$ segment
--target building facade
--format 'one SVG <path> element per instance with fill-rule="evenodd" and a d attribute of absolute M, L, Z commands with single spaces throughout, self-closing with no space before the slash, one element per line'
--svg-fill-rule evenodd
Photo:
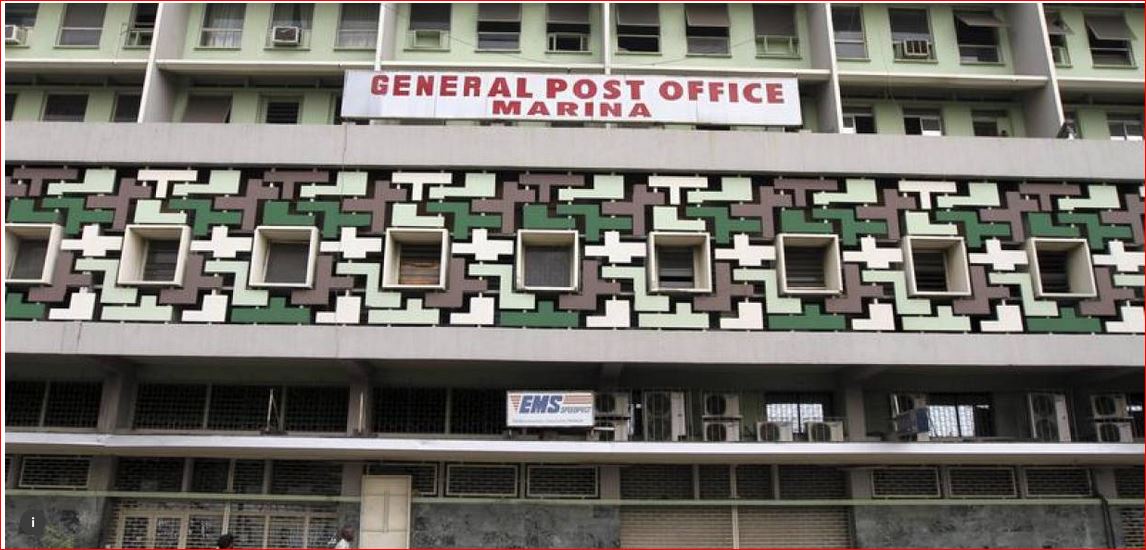
<path fill-rule="evenodd" d="M 1135 547 L 1143 546 L 1143 63 L 1143 12 L 1141 4 L 544 4 L 240 4 L 5 4 L 5 541 L 8 546 L 210 547 L 227 532 L 243 547 L 325 547 L 345 524 L 356 526 L 362 546 Z M 794 79 L 799 91 L 800 125 L 415 118 L 343 118 L 343 76 L 349 70 Z M 593 427 L 510 427 L 507 392 L 594 392 Z M 44 517 L 44 532 L 21 532 L 21 517 Z"/>

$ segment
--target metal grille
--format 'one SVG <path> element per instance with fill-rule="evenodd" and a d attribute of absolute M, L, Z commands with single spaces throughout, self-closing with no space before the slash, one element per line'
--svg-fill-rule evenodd
<path fill-rule="evenodd" d="M 140 548 L 165 547 L 214 548 L 223 529 L 225 504 L 217 502 L 207 502 L 144 500 L 120 500 L 114 504 L 108 524 L 112 527 L 105 531 L 105 545 L 109 547 Z"/>
<path fill-rule="evenodd" d="M 1033 497 L 1075 497 L 1084 498 L 1092 496 L 1092 490 L 1090 476 L 1088 470 L 1083 468 L 1049 467 L 1029 467 L 1023 469 L 1026 480 L 1026 495 Z"/>
<path fill-rule="evenodd" d="M 403 475 L 411 477 L 411 487 L 415 496 L 438 496 L 438 463 L 374 463 L 367 466 L 367 475 Z"/>
<path fill-rule="evenodd" d="M 225 459 L 202 459 L 198 458 L 193 460 L 192 476 L 190 488 L 191 492 L 210 493 L 222 493 L 227 491 L 230 471 L 230 461 Z"/>
<path fill-rule="evenodd" d="M 236 493 L 245 494 L 260 494 L 264 492 L 264 487 L 266 462 L 261 460 L 235 460 L 234 471 L 232 482 L 232 491 Z"/>
<path fill-rule="evenodd" d="M 237 548 L 276 548 L 329 547 L 333 545 L 337 522 L 337 510 L 334 505 L 316 504 L 311 505 L 255 503 L 237 502 L 230 505 L 231 512 L 228 532 L 235 534 Z"/>
<path fill-rule="evenodd" d="M 1146 536 L 1144 536 L 1144 517 L 1143 508 L 1140 507 L 1136 508 L 1124 508 L 1119 510 L 1119 525 L 1121 533 L 1121 543 L 1120 547 L 1131 548 L 1141 548 L 1146 546 Z"/>
<path fill-rule="evenodd" d="M 718 547 L 731 548 L 733 544 L 732 512 L 730 507 L 676 507 L 655 506 L 651 507 L 622 507 L 620 514 L 621 529 L 620 542 L 622 547 L 638 547 L 683 548 L 696 547 L 713 548 Z"/>
<path fill-rule="evenodd" d="M 505 392 L 500 390 L 462 390 L 452 390 L 450 419 L 451 433 L 466 434 L 500 434 L 506 429 L 506 417 Z"/>
<path fill-rule="evenodd" d="M 284 429 L 288 431 L 317 432 L 346 432 L 349 392 L 347 387 L 290 387 L 285 390 L 287 399 L 284 420 Z"/>
<path fill-rule="evenodd" d="M 1114 471 L 1116 487 L 1116 491 L 1119 498 L 1143 498 L 1144 494 L 1144 485 L 1143 468 L 1132 468 L 1118 469 Z"/>
<path fill-rule="evenodd" d="M 700 465 L 697 473 L 698 479 L 699 499 L 731 499 L 731 466 L 727 465 Z"/>
<path fill-rule="evenodd" d="M 272 466 L 270 488 L 271 494 L 302 495 L 341 495 L 342 469 L 342 464 L 334 462 L 302 461 L 273 461 Z"/>
<path fill-rule="evenodd" d="M 941 495 L 938 469 L 931 467 L 925 468 L 878 468 L 872 471 L 872 480 L 873 496 L 881 498 L 939 498 Z"/>
<path fill-rule="evenodd" d="M 851 535 L 849 509 L 841 507 L 769 507 L 742 507 L 738 508 L 739 548 L 765 547 L 772 548 L 844 548 L 855 547 Z"/>
<path fill-rule="evenodd" d="M 18 486 L 23 489 L 77 489 L 81 490 L 87 488 L 91 457 L 51 456 L 23 456 L 20 462 L 21 466 Z"/>
<path fill-rule="evenodd" d="M 737 497 L 742 499 L 765 500 L 771 500 L 775 498 L 773 485 L 772 466 L 768 465 L 736 465 L 736 489 Z"/>
<path fill-rule="evenodd" d="M 846 474 L 844 470 L 832 467 L 793 465 L 788 466 L 782 465 L 779 469 L 779 499 L 822 499 L 847 498 L 848 494 Z"/>
<path fill-rule="evenodd" d="M 184 458 L 120 458 L 117 463 L 115 482 L 115 489 L 121 491 L 162 492 L 178 492 L 182 490 L 184 471 Z"/>
<path fill-rule="evenodd" d="M 528 465 L 527 470 L 527 497 L 536 498 L 598 498 L 598 469 L 594 466 L 566 466 Z"/>
<path fill-rule="evenodd" d="M 268 386 L 212 386 L 207 423 L 207 429 L 224 430 L 239 430 L 246 431 L 257 430 L 266 427 L 269 398 L 272 388 Z M 276 402 L 281 408 L 281 394 L 276 393 Z"/>
<path fill-rule="evenodd" d="M 955 467 L 947 469 L 949 498 L 1012 498 L 1017 496 L 1014 470 L 1010 468 L 972 467 Z"/>
<path fill-rule="evenodd" d="M 208 386 L 201 385 L 156 384 L 142 384 L 138 387 L 134 418 L 134 429 L 201 429 L 203 425 Z"/>
<path fill-rule="evenodd" d="M 10 381 L 5 383 L 5 422 L 6 426 L 32 427 L 39 426 L 46 386 L 46 382 Z"/>
<path fill-rule="evenodd" d="M 48 393 L 43 426 L 58 427 L 93 428 L 97 426 L 102 390 L 102 384 L 98 382 L 51 382 L 48 386 Z"/>
<path fill-rule="evenodd" d="M 446 468 L 446 496 L 516 497 L 518 493 L 517 483 L 518 479 L 518 469 L 516 465 L 456 464 L 448 464 Z"/>
<path fill-rule="evenodd" d="M 376 388 L 374 395 L 374 431 L 385 433 L 445 433 L 446 405 L 447 389 L 413 388 Z"/>
<path fill-rule="evenodd" d="M 189 516 L 185 545 L 186 548 L 215 548 L 219 537 L 223 531 L 223 517 L 221 514 L 217 515 L 194 514 Z"/>
<path fill-rule="evenodd" d="M 686 500 L 694 498 L 693 477 L 693 468 L 689 465 L 632 465 L 620 467 L 621 499 L 657 499 Z"/>

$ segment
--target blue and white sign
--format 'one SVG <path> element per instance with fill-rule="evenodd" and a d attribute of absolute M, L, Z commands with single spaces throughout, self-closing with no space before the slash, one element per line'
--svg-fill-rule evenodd
<path fill-rule="evenodd" d="M 512 427 L 590 427 L 594 426 L 593 404 L 594 398 L 592 392 L 521 391 L 509 391 L 507 395 L 507 426 Z"/>

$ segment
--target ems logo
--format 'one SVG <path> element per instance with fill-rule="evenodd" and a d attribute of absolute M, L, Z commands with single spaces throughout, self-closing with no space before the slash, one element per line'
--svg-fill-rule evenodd
<path fill-rule="evenodd" d="M 593 425 L 593 396 L 591 392 L 507 392 L 507 425 L 513 427 L 573 427 L 582 426 L 589 427 Z"/>

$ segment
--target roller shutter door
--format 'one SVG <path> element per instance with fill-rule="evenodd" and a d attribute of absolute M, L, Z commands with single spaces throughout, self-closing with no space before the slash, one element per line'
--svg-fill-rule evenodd
<path fill-rule="evenodd" d="M 738 507 L 739 547 L 746 548 L 771 547 L 797 547 L 840 548 L 853 547 L 850 525 L 849 509 L 842 507 Z"/>
<path fill-rule="evenodd" d="M 720 506 L 705 507 L 663 506 L 621 508 L 621 547 L 654 547 L 677 548 L 704 547 L 854 547 L 851 534 L 849 509 L 842 507 L 787 507 L 765 506 L 736 508 Z"/>

